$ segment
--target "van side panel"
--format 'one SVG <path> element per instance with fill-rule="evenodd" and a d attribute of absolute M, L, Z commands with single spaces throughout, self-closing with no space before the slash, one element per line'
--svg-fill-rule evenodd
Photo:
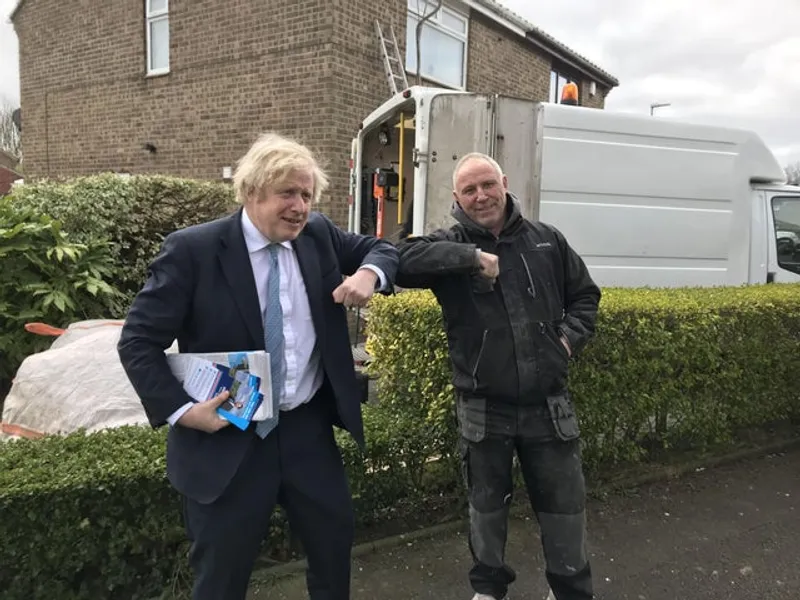
<path fill-rule="evenodd" d="M 747 132 L 689 125 L 661 120 L 568 106 L 543 105 L 540 220 L 560 228 L 584 259 L 597 282 L 604 286 L 645 286 L 658 287 L 735 285 L 749 282 L 752 165 L 747 164 L 752 140 Z"/>

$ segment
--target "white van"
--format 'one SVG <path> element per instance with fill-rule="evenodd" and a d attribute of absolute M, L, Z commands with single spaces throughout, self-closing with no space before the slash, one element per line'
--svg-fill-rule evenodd
<path fill-rule="evenodd" d="M 388 100 L 365 119 L 352 147 L 350 229 L 396 240 L 403 235 L 420 235 L 451 224 L 452 170 L 460 155 L 477 150 L 495 157 L 508 177 L 510 190 L 521 200 L 524 216 L 557 226 L 583 258 L 600 286 L 661 287 L 731 285 L 800 281 L 800 187 L 784 185 L 786 174 L 759 136 L 744 130 L 704 126 L 650 117 L 482 94 L 414 86 Z"/>

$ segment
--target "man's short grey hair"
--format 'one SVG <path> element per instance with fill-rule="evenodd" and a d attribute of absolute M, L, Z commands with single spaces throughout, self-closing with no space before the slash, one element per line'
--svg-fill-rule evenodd
<path fill-rule="evenodd" d="M 314 186 L 313 193 L 313 201 L 318 202 L 321 195 L 329 186 L 329 180 L 310 149 L 295 140 L 273 132 L 268 132 L 260 136 L 238 163 L 233 178 L 233 183 L 237 202 L 243 204 L 253 195 L 260 195 L 270 186 L 281 182 L 295 170 L 307 170 L 312 174 Z"/>
<path fill-rule="evenodd" d="M 456 188 L 457 177 L 464 164 L 472 160 L 481 160 L 487 163 L 493 167 L 501 179 L 504 174 L 502 169 L 498 163 L 491 157 L 485 153 L 475 152 L 467 153 L 459 159 L 456 164 L 453 171 L 452 181 L 454 191 Z"/>

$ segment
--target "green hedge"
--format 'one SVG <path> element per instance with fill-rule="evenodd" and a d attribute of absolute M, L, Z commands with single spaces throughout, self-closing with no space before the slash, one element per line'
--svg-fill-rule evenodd
<path fill-rule="evenodd" d="M 123 427 L 112 431 L 0 443 L 0 589 L 4 600 L 135 598 L 154 598 L 187 574 L 186 544 L 179 498 L 165 477 L 165 430 L 154 431 L 145 427 Z M 422 428 L 379 407 L 365 407 L 365 426 L 369 441 L 366 457 L 347 436 L 339 435 L 355 501 L 359 529 L 363 531 L 394 517 L 404 507 L 412 515 L 421 496 L 458 485 L 453 472 L 449 482 L 427 478 L 424 465 L 430 451 Z M 276 513 L 263 552 L 272 560 L 287 560 L 297 548 L 282 512 Z"/>
<path fill-rule="evenodd" d="M 8 198 L 0 198 L 0 316 L 0 388 L 6 389 L 1 383 L 10 381 L 22 360 L 29 354 L 45 348 L 53 340 L 27 333 L 23 327 L 30 322 L 44 322 L 62 326 L 72 321 L 85 319 L 120 310 L 123 299 L 119 293 L 105 282 L 111 278 L 113 265 L 106 244 L 92 239 L 85 244 L 77 243 L 74 237 L 67 235 L 59 223 L 30 209 L 24 210 L 12 205 Z"/>
<path fill-rule="evenodd" d="M 114 277 L 111 282 L 131 300 L 145 280 L 147 267 L 157 253 L 165 236 L 175 230 L 214 219 L 231 212 L 235 207 L 232 187 L 227 184 L 184 179 L 157 175 L 142 175 L 123 177 L 111 173 L 71 179 L 63 182 L 51 181 L 34 182 L 15 187 L 9 197 L 13 204 L 22 209 L 30 209 L 61 221 L 66 232 L 78 242 L 91 243 L 100 240 L 108 240 L 110 255 L 115 265 Z M 124 309 L 112 317 L 121 318 L 125 315 Z"/>
<path fill-rule="evenodd" d="M 677 445 L 701 449 L 731 440 L 740 429 L 800 417 L 800 285 L 738 289 L 655 291 L 605 291 L 595 339 L 574 362 L 570 382 L 582 423 L 588 471 L 647 461 L 654 450 Z M 164 476 L 164 432 L 125 427 L 112 432 L 0 444 L 0 586 L 7 600 L 117 598 L 145 598 L 157 595 L 186 567 L 184 532 L 177 498 Z M 364 408 L 368 449 L 364 456 L 344 434 L 339 437 L 349 474 L 361 533 L 395 518 L 419 516 L 441 501 L 459 502 L 463 497 L 455 450 L 456 434 L 446 348 L 439 307 L 429 292 L 407 292 L 373 301 L 369 323 L 369 347 L 375 358 L 370 369 L 380 377 L 380 403 Z M 283 560 L 296 546 L 281 513 L 276 513 L 265 554 Z"/>
<path fill-rule="evenodd" d="M 0 546 L 0 586 L 4 598 L 135 598 L 152 589 L 152 583 L 166 581 L 175 565 L 182 534 L 178 501 L 165 479 L 164 436 L 141 428 L 123 428 L 110 433 L 87 436 L 77 434 L 63 438 L 52 437 L 41 440 L 7 442 L 0 450 L 0 511 L 3 542 Z"/>
<path fill-rule="evenodd" d="M 591 470 L 619 463 L 645 460 L 651 452 L 673 447 L 702 448 L 729 441 L 740 429 L 800 416 L 800 284 L 726 288 L 666 290 L 605 290 L 598 317 L 596 336 L 582 354 L 572 362 L 569 385 L 581 420 L 587 468 Z M 378 298 L 371 305 L 368 348 L 374 358 L 370 370 L 381 382 L 381 402 L 427 416 L 428 426 L 437 431 L 445 453 L 456 436 L 448 358 L 440 308 L 429 291 L 410 291 L 387 298 Z"/>

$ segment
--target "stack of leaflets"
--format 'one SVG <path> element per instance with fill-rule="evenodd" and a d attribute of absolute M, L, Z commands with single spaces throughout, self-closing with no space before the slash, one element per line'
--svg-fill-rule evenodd
<path fill-rule="evenodd" d="M 271 417 L 272 407 L 270 389 L 268 356 L 263 352 L 237 352 L 226 354 L 167 354 L 168 362 L 174 374 L 182 384 L 184 389 L 194 401 L 203 402 L 212 399 L 227 390 L 230 398 L 216 410 L 219 415 L 241 430 L 246 430 L 252 420 L 261 420 Z M 264 402 L 265 395 L 270 402 Z"/>

